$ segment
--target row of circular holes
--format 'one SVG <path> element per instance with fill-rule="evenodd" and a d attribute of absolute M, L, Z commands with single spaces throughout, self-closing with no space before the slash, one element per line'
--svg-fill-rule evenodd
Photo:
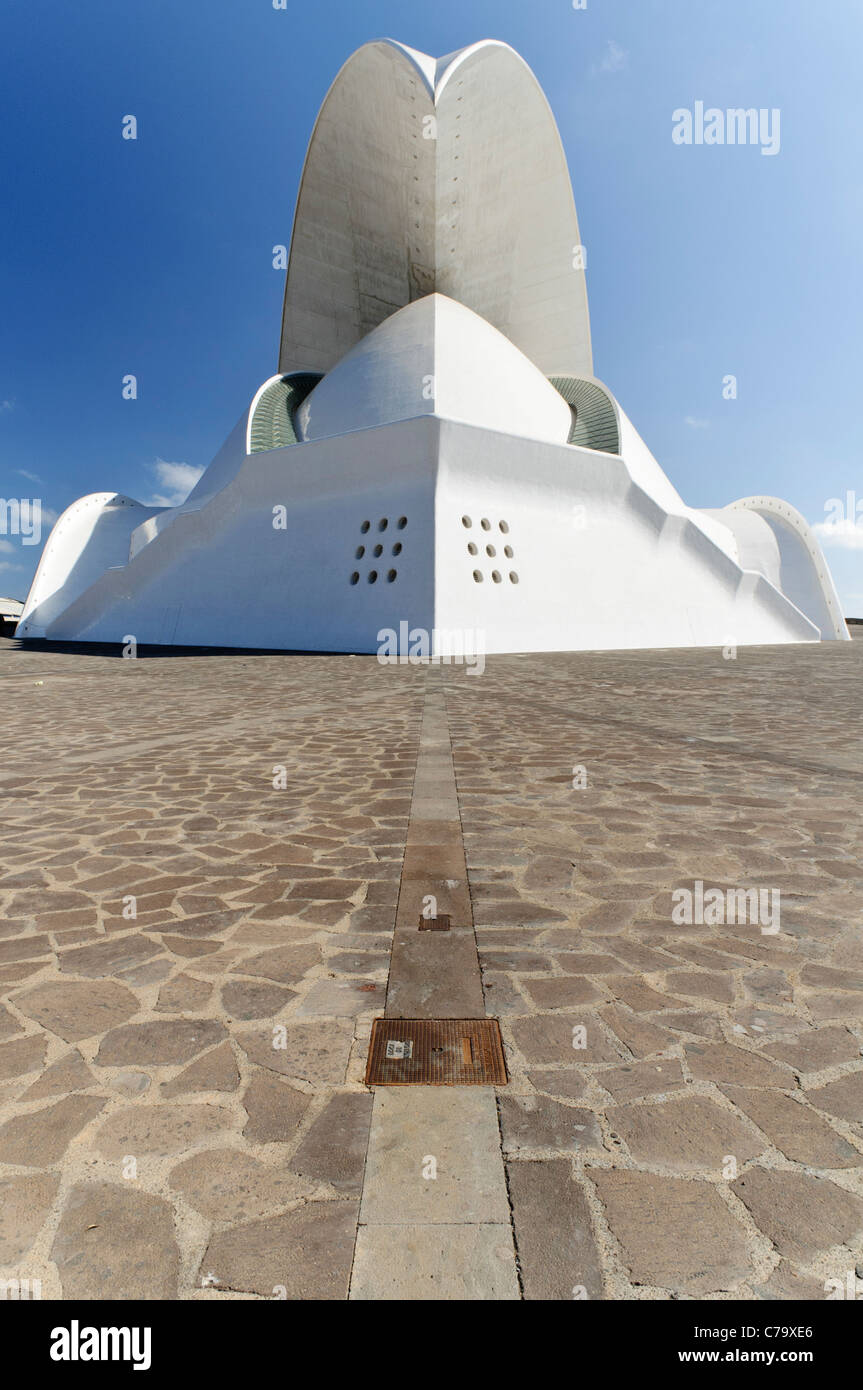
<path fill-rule="evenodd" d="M 378 521 L 377 529 L 382 532 L 388 528 L 389 523 L 388 518 L 384 517 Z M 364 520 L 360 528 L 361 532 L 364 534 L 370 530 L 371 524 L 370 520 Z M 403 516 L 398 519 L 396 524 L 399 529 L 403 530 L 407 524 L 407 517 Z"/>
<path fill-rule="evenodd" d="M 388 528 L 389 522 L 388 518 L 384 517 L 379 520 L 377 528 L 381 533 Z M 361 525 L 360 530 L 364 535 L 371 529 L 371 523 L 367 518 Z M 367 577 L 368 583 L 375 583 L 378 578 L 377 570 L 371 570 Z M 396 523 L 398 529 L 403 530 L 407 524 L 407 516 L 401 516 Z M 392 553 L 395 557 L 402 552 L 402 544 L 398 542 L 392 547 Z M 359 572 L 354 571 L 350 577 L 350 585 L 356 585 L 360 578 Z M 390 569 L 386 577 L 388 582 L 393 582 L 397 576 L 396 569 Z M 373 555 L 378 558 L 383 552 L 383 545 L 377 544 L 373 549 Z M 356 550 L 356 558 L 361 559 L 365 554 L 365 546 L 361 545 Z"/>
<path fill-rule="evenodd" d="M 469 542 L 467 547 L 470 554 L 474 556 L 478 555 L 478 548 L 473 542 Z M 486 554 L 492 558 L 496 557 L 496 548 L 491 544 L 486 546 Z M 514 553 L 513 548 L 509 545 L 504 546 L 504 553 L 507 558 L 514 558 Z"/>
<path fill-rule="evenodd" d="M 473 524 L 471 517 L 465 515 L 461 518 L 463 527 L 470 529 Z M 481 528 L 486 531 L 491 530 L 491 523 L 487 518 L 483 517 L 480 522 Z M 508 533 L 510 528 L 508 524 L 504 519 L 498 523 L 501 533 Z"/>
<path fill-rule="evenodd" d="M 380 543 L 374 546 L 372 553 L 375 558 L 380 557 L 383 552 L 383 547 Z M 393 557 L 399 555 L 402 550 L 401 542 L 397 542 L 392 548 Z M 365 546 L 361 545 L 356 550 L 355 555 L 357 559 L 361 559 L 365 554 Z"/>
<path fill-rule="evenodd" d="M 367 576 L 368 583 L 375 583 L 378 578 L 378 572 L 372 569 Z M 394 569 L 390 569 L 386 576 L 388 582 L 393 582 L 397 576 L 397 571 Z M 359 573 L 355 571 L 350 575 L 350 583 L 355 586 L 359 581 L 360 577 Z"/>
<path fill-rule="evenodd" d="M 484 577 L 481 571 L 474 569 L 473 574 L 474 581 L 478 583 L 482 583 Z M 502 575 L 497 570 L 493 570 L 491 576 L 494 583 L 502 583 Z M 511 571 L 509 575 L 510 582 L 514 584 L 519 584 L 519 577 L 516 571 Z"/>

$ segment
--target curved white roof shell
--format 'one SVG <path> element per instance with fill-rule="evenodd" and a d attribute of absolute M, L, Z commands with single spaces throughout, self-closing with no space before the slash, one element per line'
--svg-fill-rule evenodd
<path fill-rule="evenodd" d="M 328 371 L 365 334 L 404 305 L 436 290 L 464 304 L 496 327 L 548 376 L 562 364 L 574 375 L 593 374 L 585 274 L 574 262 L 580 236 L 566 158 L 549 104 L 527 63 L 506 44 L 485 40 L 438 61 L 387 39 L 363 45 L 343 66 L 321 108 L 307 153 L 296 210 L 286 286 L 279 371 Z"/>
<path fill-rule="evenodd" d="M 742 568 L 762 574 L 820 629 L 823 637 L 838 640 L 850 640 L 833 579 L 816 537 L 809 523 L 797 509 L 781 499 L 762 495 L 739 499 L 724 508 L 706 513 L 726 526 L 734 540 L 734 557 Z"/>
<path fill-rule="evenodd" d="M 567 442 L 572 417 L 568 404 L 540 371 L 502 334 L 466 306 L 435 293 L 404 307 L 365 337 L 314 388 L 297 410 L 296 418 L 302 440 L 315 440 L 429 414 L 504 433 L 562 444 Z"/>
<path fill-rule="evenodd" d="M 73 600 L 88 589 L 107 569 L 123 565 L 128 558 L 130 530 L 159 514 L 171 515 L 172 509 L 147 506 L 123 494 L 112 492 L 99 492 L 84 496 L 67 507 L 54 525 L 43 550 L 21 617 L 22 624 L 38 609 L 41 623 L 49 623 L 66 609 Z"/>

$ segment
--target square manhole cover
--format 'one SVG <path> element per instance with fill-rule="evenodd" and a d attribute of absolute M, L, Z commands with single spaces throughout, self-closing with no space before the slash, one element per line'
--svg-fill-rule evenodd
<path fill-rule="evenodd" d="M 441 914 L 437 916 L 431 917 L 420 916 L 418 929 L 421 931 L 450 931 L 451 927 L 451 916 L 448 914 Z"/>
<path fill-rule="evenodd" d="M 499 1025 L 497 1019 L 439 1020 L 377 1019 L 373 1021 L 365 1085 L 506 1085 L 507 1077 Z"/>

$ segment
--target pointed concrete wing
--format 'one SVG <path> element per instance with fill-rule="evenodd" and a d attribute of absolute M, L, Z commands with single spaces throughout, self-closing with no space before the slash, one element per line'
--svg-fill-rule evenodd
<path fill-rule="evenodd" d="M 548 376 L 564 362 L 573 374 L 593 375 L 585 275 L 578 263 L 579 229 L 566 160 L 554 118 L 538 82 L 524 60 L 505 44 L 486 40 L 439 61 L 385 39 L 360 48 L 341 69 L 321 109 L 308 150 L 297 204 L 286 287 L 279 371 L 327 371 L 361 338 L 402 306 L 435 290 L 466 305 L 497 328 Z"/>

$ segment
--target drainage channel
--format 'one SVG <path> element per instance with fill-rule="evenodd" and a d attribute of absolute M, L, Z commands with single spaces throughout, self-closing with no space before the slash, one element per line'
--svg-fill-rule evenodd
<path fill-rule="evenodd" d="M 497 1024 L 485 1015 L 441 671 L 429 669 L 391 960 L 385 1014 L 373 1032 L 368 1078 L 375 1091 L 350 1295 L 354 1300 L 517 1300 L 520 1295 L 493 1083 L 505 1078 Z"/>

